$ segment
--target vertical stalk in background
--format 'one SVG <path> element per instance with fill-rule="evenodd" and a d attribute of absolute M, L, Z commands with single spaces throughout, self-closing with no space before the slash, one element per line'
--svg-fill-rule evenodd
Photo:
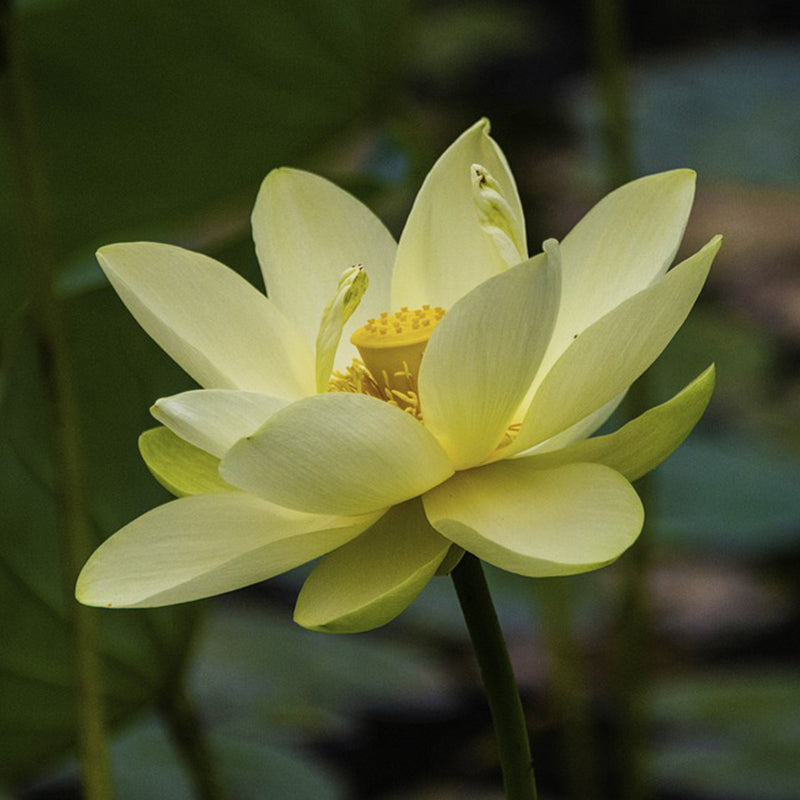
<path fill-rule="evenodd" d="M 92 528 L 88 512 L 85 466 L 79 429 L 79 406 L 71 368 L 63 313 L 53 290 L 56 263 L 43 165 L 38 150 L 33 108 L 27 90 L 22 43 L 18 35 L 16 14 L 12 0 L 0 0 L 0 66 L 3 83 L 3 118 L 7 131 L 12 164 L 16 169 L 16 190 L 21 251 L 29 278 L 31 316 L 35 331 L 37 352 L 47 394 L 54 464 L 55 487 L 62 546 L 63 586 L 67 615 L 71 625 L 79 756 L 84 796 L 89 800 L 109 800 L 114 796 L 108 758 L 102 690 L 102 665 L 98 650 L 99 626 L 97 610 L 77 605 L 73 595 L 75 578 L 93 548 Z"/>
<path fill-rule="evenodd" d="M 615 797 L 621 800 L 645 800 L 651 793 L 645 767 L 645 751 L 648 730 L 646 708 L 646 695 L 649 676 L 649 621 L 647 580 L 652 557 L 646 529 L 637 544 L 620 560 L 621 583 L 611 664 L 612 697 L 614 702 L 615 728 L 611 767 Z M 635 170 L 627 74 L 623 0 L 590 0 L 590 25 L 594 75 L 600 104 L 606 166 L 606 189 L 617 187 L 635 177 Z M 648 378 L 640 378 L 628 393 L 627 406 L 631 417 L 638 416 L 652 406 Z M 653 500 L 652 485 L 649 476 L 639 481 L 637 488 L 647 510 L 651 509 Z"/>
<path fill-rule="evenodd" d="M 507 800 L 538 800 L 526 721 L 518 689 L 503 636 L 480 561 L 473 554 L 465 553 L 451 574 L 479 667 L 492 717 Z"/>
<path fill-rule="evenodd" d="M 561 760 L 560 769 L 567 795 L 572 800 L 599 800 L 601 791 L 598 776 L 597 749 L 594 745 L 592 720 L 591 693 L 588 683 L 588 675 L 580 642 L 574 631 L 575 615 L 575 578 L 568 577 L 540 579 L 534 582 L 534 591 L 540 607 L 542 635 L 547 651 L 555 712 L 561 732 L 560 740 Z"/>

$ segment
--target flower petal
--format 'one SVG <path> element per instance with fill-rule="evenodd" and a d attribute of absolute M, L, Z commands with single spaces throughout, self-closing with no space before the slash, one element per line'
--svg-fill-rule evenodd
<path fill-rule="evenodd" d="M 368 630 L 389 622 L 408 606 L 433 576 L 452 545 L 430 527 L 419 500 L 415 499 L 393 508 L 369 530 L 337 550 L 325 556 L 308 577 L 298 597 L 294 618 L 296 622 L 306 628 L 335 633 L 354 633 Z"/>
<path fill-rule="evenodd" d="M 301 400 L 274 414 L 257 433 L 237 443 L 222 460 L 221 475 L 232 484 L 284 506 L 310 512 L 344 514 L 360 514 L 379 510 L 419 495 L 452 475 L 453 469 L 444 452 L 433 437 L 418 420 L 388 403 L 363 395 L 330 392 Z"/>
<path fill-rule="evenodd" d="M 613 191 L 594 206 L 562 241 L 563 279 L 561 312 L 547 353 L 543 361 L 543 369 L 547 370 L 570 344 L 575 333 L 580 333 L 626 299 L 645 288 L 665 272 L 674 259 L 684 231 L 694 196 L 695 173 L 686 168 L 640 178 Z"/>
<path fill-rule="evenodd" d="M 558 451 L 526 456 L 525 460 L 540 468 L 549 468 L 571 462 L 592 462 L 605 464 L 623 475 L 630 481 L 637 480 L 665 460 L 685 439 L 700 419 L 712 395 L 715 381 L 715 371 L 712 365 L 670 400 L 643 413 L 613 433 L 585 440 Z"/>
<path fill-rule="evenodd" d="M 101 545 L 83 568 L 76 587 L 76 598 L 84 604 L 111 607 L 158 606 L 198 599 L 239 588 L 284 572 L 334 549 L 358 535 L 376 520 L 376 515 L 355 518 L 311 515 L 291 511 L 243 493 L 230 493 L 181 498 L 153 509 L 124 527 Z"/>
<path fill-rule="evenodd" d="M 647 369 L 672 338 L 687 316 L 701 289 L 713 259 L 720 245 L 720 238 L 716 237 L 697 253 L 674 268 L 660 281 L 630 298 L 578 335 L 541 382 L 528 409 L 518 436 L 507 449 L 506 457 L 520 452 L 570 427 L 622 392 Z"/>
<path fill-rule="evenodd" d="M 98 261 L 118 294 L 141 326 L 190 376 L 206 388 L 238 388 L 294 399 L 314 392 L 314 367 L 311 352 L 289 321 L 260 293 L 236 273 L 209 257 L 171 245 L 141 242 L 106 246 L 97 251 Z"/>
<path fill-rule="evenodd" d="M 152 415 L 179 437 L 212 455 L 220 458 L 240 439 L 253 433 L 261 427 L 271 415 L 287 405 L 289 401 L 260 393 L 221 389 L 211 390 L 194 390 L 159 399 L 151 409 Z"/>
<path fill-rule="evenodd" d="M 618 558 L 637 538 L 643 523 L 643 510 L 640 500 L 626 479 L 610 468 L 599 464 L 574 463 L 548 470 L 538 470 L 529 463 L 532 459 L 516 459 L 458 473 L 452 479 L 422 496 L 425 510 L 433 527 L 453 542 L 484 560 L 506 570 L 529 576 L 567 575 L 596 569 Z"/>
<path fill-rule="evenodd" d="M 487 169 L 501 189 L 503 196 L 516 220 L 519 235 L 524 243 L 524 218 L 516 187 L 504 155 L 489 134 L 489 122 L 484 119 L 475 124 L 459 137 L 438 160 L 426 178 L 415 201 L 399 243 L 392 283 L 392 307 L 419 307 L 424 304 L 439 305 L 447 310 L 461 297 L 488 278 L 505 269 L 506 263 L 499 257 L 491 236 L 481 227 L 472 189 L 472 165 L 477 164 Z"/>
<path fill-rule="evenodd" d="M 436 436 L 457 470 L 473 466 L 493 451 L 505 434 L 509 423 L 534 378 L 558 312 L 559 274 L 557 249 L 554 242 L 549 254 L 541 254 L 486 281 L 456 303 L 437 326 L 425 351 L 419 375 L 419 394 L 426 427 Z"/>
<path fill-rule="evenodd" d="M 219 476 L 219 459 L 180 438 L 166 428 L 159 427 L 145 431 L 139 438 L 139 447 L 142 457 L 151 473 L 161 485 L 174 495 L 181 497 L 191 495 L 238 491 Z"/>
<path fill-rule="evenodd" d="M 297 325 L 310 349 L 314 347 L 323 311 L 333 295 L 343 271 L 357 263 L 362 263 L 369 279 L 369 290 L 344 329 L 342 355 L 336 361 L 337 369 L 347 364 L 355 352 L 349 344 L 350 334 L 389 306 L 390 279 L 397 245 L 381 221 L 365 206 L 351 195 L 323 178 L 301 170 L 282 168 L 269 173 L 262 184 L 252 215 L 253 234 L 269 297 L 282 312 Z"/>

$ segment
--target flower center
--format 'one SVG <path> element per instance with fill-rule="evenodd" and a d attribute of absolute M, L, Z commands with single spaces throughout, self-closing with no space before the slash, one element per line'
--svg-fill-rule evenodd
<path fill-rule="evenodd" d="M 421 418 L 421 413 L 417 391 L 417 378 L 424 350 L 435 327 L 445 313 L 442 308 L 425 305 L 421 309 L 409 310 L 406 306 L 394 313 L 384 312 L 354 332 L 351 337 L 351 341 L 359 351 L 363 363 L 355 360 L 345 373 L 334 373 L 328 388 L 333 391 L 347 391 L 369 394 L 389 402 Z"/>

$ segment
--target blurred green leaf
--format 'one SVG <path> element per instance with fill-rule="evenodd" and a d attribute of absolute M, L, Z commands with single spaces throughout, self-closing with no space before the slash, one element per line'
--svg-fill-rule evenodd
<path fill-rule="evenodd" d="M 8 611 L 0 617 L 0 784 L 11 784 L 28 777 L 73 745 L 75 738 L 70 634 L 61 567 L 45 390 L 32 336 L 25 330 L 17 342 L 7 374 L 0 419 L 0 494 L 5 499 L 0 510 L 0 602 Z M 86 449 L 90 472 L 91 511 L 98 542 L 126 520 L 166 498 L 137 459 L 136 436 L 146 423 L 146 413 L 155 383 L 169 384 L 169 374 L 176 385 L 186 380 L 143 337 L 110 291 L 79 297 L 69 305 L 71 328 L 75 331 L 73 354 L 81 396 Z M 146 612 L 102 612 L 106 690 L 112 722 L 120 722 L 174 684 L 183 671 L 197 606 Z"/>
<path fill-rule="evenodd" d="M 655 530 L 662 541 L 696 549 L 715 550 L 730 555 L 769 555 L 797 547 L 797 530 L 800 523 L 800 458 L 762 442 L 757 443 L 745 436 L 734 434 L 711 436 L 695 433 L 654 473 L 656 486 L 655 507 L 658 522 Z"/>
<path fill-rule="evenodd" d="M 800 717 L 797 712 L 800 707 L 800 681 L 795 674 L 755 670 L 747 672 L 689 676 L 671 681 L 656 688 L 653 697 L 655 719 L 661 730 L 661 742 L 654 752 L 653 764 L 658 781 L 664 788 L 701 795 L 708 798 L 776 800 L 793 800 L 800 786 Z"/>
<path fill-rule="evenodd" d="M 445 697 L 446 684 L 442 674 L 427 652 L 400 639 L 377 636 L 337 636 L 308 631 L 292 623 L 289 609 L 282 618 L 257 608 L 231 603 L 215 610 L 194 665 L 191 684 L 215 732 L 237 741 L 259 742 L 269 729 L 273 741 L 291 741 L 304 736 L 320 736 L 346 724 L 355 711 L 375 702 L 401 703 Z"/>
<path fill-rule="evenodd" d="M 52 198 L 53 238 L 60 253 L 86 255 L 96 244 L 142 234 L 143 229 L 166 232 L 212 206 L 216 211 L 202 235 L 247 230 L 247 217 L 259 182 L 271 168 L 287 162 L 302 167 L 313 153 L 331 149 L 347 130 L 352 135 L 393 102 L 391 82 L 404 46 L 409 0 L 345 0 L 332 4 L 322 0 L 213 0 L 209 2 L 142 0 L 78 0 L 22 6 L 22 28 Z M 0 232 L 7 243 L 14 241 L 13 185 L 7 145 L 0 155 Z M 0 296 L 0 326 L 23 300 L 24 281 L 15 281 Z M 4 269 L 19 276 L 17 258 Z"/>

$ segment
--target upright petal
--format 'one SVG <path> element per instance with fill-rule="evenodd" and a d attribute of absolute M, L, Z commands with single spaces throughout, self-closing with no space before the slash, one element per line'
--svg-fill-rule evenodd
<path fill-rule="evenodd" d="M 323 558 L 306 580 L 297 600 L 294 620 L 303 627 L 332 633 L 353 633 L 368 630 L 389 622 L 406 608 L 434 575 L 447 554 L 451 544 L 430 527 L 419 500 L 415 499 L 393 508 L 365 533 Z"/>
<path fill-rule="evenodd" d="M 415 201 L 399 243 L 392 285 L 392 307 L 419 307 L 424 304 L 439 305 L 447 310 L 461 297 L 488 278 L 504 270 L 507 265 L 499 255 L 493 237 L 482 228 L 473 191 L 473 165 L 479 165 L 490 173 L 515 219 L 516 237 L 524 243 L 524 218 L 515 183 L 503 153 L 490 136 L 488 120 L 481 120 L 460 136 L 437 161 L 426 178 Z"/>
<path fill-rule="evenodd" d="M 259 393 L 220 389 L 190 391 L 159 399 L 151 409 L 152 415 L 179 437 L 213 455 L 220 458 L 240 439 L 253 433 L 263 425 L 270 416 L 288 404 L 287 400 Z"/>
<path fill-rule="evenodd" d="M 419 379 L 419 394 L 425 425 L 436 437 L 458 470 L 481 462 L 501 441 L 536 372 L 547 345 L 557 315 L 560 278 L 557 247 L 553 241 L 547 255 L 543 253 L 486 281 L 459 300 L 438 325 L 429 342 L 422 360 Z"/>
<path fill-rule="evenodd" d="M 685 439 L 700 419 L 711 397 L 714 388 L 715 372 L 712 365 L 680 392 L 668 401 L 646 411 L 613 433 L 584 440 L 560 450 L 540 454 L 536 453 L 524 457 L 531 465 L 544 469 L 574 462 L 593 462 L 607 465 L 632 481 L 637 480 L 665 460 Z"/>
<path fill-rule="evenodd" d="M 436 440 L 417 419 L 390 404 L 364 395 L 341 393 L 328 393 L 301 400 L 276 413 L 256 434 L 240 441 L 228 452 L 221 464 L 221 474 L 230 483 L 273 502 L 303 511 L 338 514 L 361 514 L 383 509 L 418 495 L 452 475 L 453 468 Z"/>
<path fill-rule="evenodd" d="M 531 577 L 574 574 L 598 568 L 616 559 L 636 540 L 643 523 L 643 506 L 630 484 L 618 473 L 603 465 L 582 463 L 570 464 L 549 470 L 538 470 L 529 463 L 530 459 L 516 459 L 458 473 L 450 480 L 423 496 L 425 511 L 433 527 L 462 548 L 503 569 Z"/>
<path fill-rule="evenodd" d="M 548 370 L 570 343 L 575 333 L 579 333 L 627 298 L 645 288 L 666 271 L 674 258 L 683 235 L 694 196 L 695 173 L 685 168 L 637 179 L 613 191 L 593 207 L 561 242 L 563 272 L 562 309 L 542 368 Z"/>
<path fill-rule="evenodd" d="M 657 283 L 628 299 L 577 336 L 544 378 L 535 393 L 517 437 L 508 448 L 506 456 L 520 452 L 559 433 L 584 418 L 622 392 L 645 371 L 666 346 L 682 324 L 700 292 L 720 243 L 720 237 L 715 237 L 707 246 L 672 270 Z"/>
<path fill-rule="evenodd" d="M 83 568 L 76 587 L 76 598 L 84 604 L 111 607 L 157 606 L 189 601 L 233 590 L 284 572 L 338 547 L 356 536 L 376 521 L 377 515 L 354 517 L 317 516 L 290 511 L 241 492 L 182 498 L 153 509 L 124 527 L 101 545 Z"/>
<path fill-rule="evenodd" d="M 389 289 L 396 248 L 395 240 L 378 218 L 353 196 L 321 177 L 295 169 L 283 168 L 271 171 L 262 184 L 252 215 L 253 235 L 268 294 L 279 309 L 298 326 L 309 348 L 314 348 L 323 311 L 333 295 L 343 271 L 357 263 L 362 264 L 369 278 L 369 290 L 345 327 L 341 346 L 342 356 L 335 361 L 338 369 L 355 354 L 349 343 L 349 335 L 368 320 L 389 307 Z"/>
<path fill-rule="evenodd" d="M 171 245 L 141 242 L 106 246 L 97 251 L 99 262 L 116 291 L 141 326 L 190 376 L 206 388 L 232 388 L 261 392 L 291 399 L 314 393 L 314 368 L 311 352 L 290 322 L 260 293 L 236 273 L 209 257 Z"/>

